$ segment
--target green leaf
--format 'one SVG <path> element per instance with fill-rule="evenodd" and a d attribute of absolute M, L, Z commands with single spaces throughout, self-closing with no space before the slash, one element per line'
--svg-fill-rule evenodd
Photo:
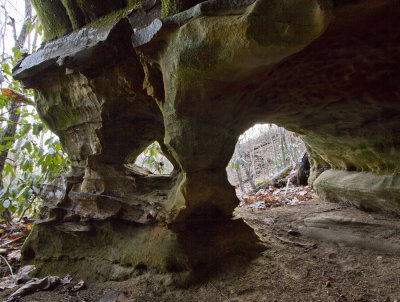
<path fill-rule="evenodd" d="M 22 197 L 28 192 L 30 188 L 28 187 L 25 188 L 19 192 L 19 194 L 14 198 L 17 200 Z"/>
<path fill-rule="evenodd" d="M 39 23 L 37 23 L 36 29 L 39 35 L 42 35 L 43 33 L 43 29 L 41 24 Z"/>
<path fill-rule="evenodd" d="M 35 23 L 30 21 L 29 22 L 27 26 L 26 31 L 26 32 L 28 36 L 35 27 Z"/>
<path fill-rule="evenodd" d="M 44 128 L 44 125 L 41 123 L 39 124 L 35 124 L 33 127 L 33 133 L 36 137 Z M 46 144 L 48 144 L 48 141 L 52 139 L 48 139 L 47 141 L 46 139 Z"/>
<path fill-rule="evenodd" d="M 51 146 L 48 151 L 50 155 L 54 158 L 56 154 L 56 152 Z"/>
<path fill-rule="evenodd" d="M 50 154 L 46 155 L 44 162 L 44 165 L 49 166 L 52 162 L 52 158 Z"/>
<path fill-rule="evenodd" d="M 8 199 L 6 199 L 3 203 L 3 207 L 7 209 L 9 208 L 10 204 L 10 200 Z"/>
<path fill-rule="evenodd" d="M 58 165 L 62 164 L 62 160 L 61 156 L 57 153 L 54 158 L 54 163 Z"/>
<path fill-rule="evenodd" d="M 22 137 L 27 134 L 30 130 L 31 129 L 31 125 L 29 124 L 25 124 L 27 125 L 24 125 L 21 129 L 19 133 L 19 136 Z"/>
<path fill-rule="evenodd" d="M 0 190 L 0 198 L 3 198 L 4 194 L 5 196 L 7 192 L 8 194 L 8 188 L 2 188 L 4 189 Z"/>
<path fill-rule="evenodd" d="M 30 141 L 26 141 L 24 145 L 23 144 L 23 148 L 27 150 L 29 154 L 30 152 L 31 154 L 32 149 L 32 145 L 31 145 Z"/>
<path fill-rule="evenodd" d="M 3 170 L 6 175 L 11 174 L 15 179 L 16 175 L 13 168 L 10 164 L 6 163 L 4 167 L 4 170 Z"/>
<path fill-rule="evenodd" d="M 11 76 L 12 76 L 12 74 L 10 70 L 10 67 L 8 63 L 6 63 L 2 65 L 3 71 L 5 73 Z"/>
<path fill-rule="evenodd" d="M 38 195 L 40 191 L 40 189 L 36 187 L 32 187 L 32 188 L 34 192 L 34 193 Z"/>
<path fill-rule="evenodd" d="M 51 144 L 50 143 L 53 139 L 53 137 L 51 137 L 47 139 L 44 144 L 47 145 Z"/>
<path fill-rule="evenodd" d="M 22 52 L 21 52 L 19 47 L 13 47 L 12 50 L 13 52 L 13 56 L 14 60 L 18 61 L 19 60 L 20 60 L 22 56 Z"/>

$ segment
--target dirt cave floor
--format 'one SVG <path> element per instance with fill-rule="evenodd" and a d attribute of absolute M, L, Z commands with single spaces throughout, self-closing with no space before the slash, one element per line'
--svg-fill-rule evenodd
<path fill-rule="evenodd" d="M 375 213 L 370 213 L 345 205 L 329 203 L 316 199 L 312 199 L 305 202 L 260 210 L 247 207 L 239 207 L 236 211 L 236 215 L 243 217 L 248 224 L 252 226 L 266 244 L 266 250 L 246 266 L 240 266 L 240 260 L 226 265 L 219 273 L 200 284 L 194 285 L 187 289 L 175 289 L 161 285 L 156 276 L 146 271 L 127 282 L 88 283 L 86 289 L 73 293 L 60 286 L 52 291 L 37 292 L 16 301 L 98 301 L 102 302 L 143 301 L 205 301 L 209 302 L 218 301 L 291 301 L 400 301 L 400 219 Z M 3 300 L 11 292 L 3 291 L 0 296 Z"/>

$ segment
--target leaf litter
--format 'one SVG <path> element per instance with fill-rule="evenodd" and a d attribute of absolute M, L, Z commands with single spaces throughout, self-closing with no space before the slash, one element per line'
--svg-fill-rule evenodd
<path fill-rule="evenodd" d="M 21 252 L 21 248 L 26 238 L 31 232 L 33 225 L 30 220 L 25 219 L 21 222 L 12 220 L 6 222 L 0 223 L 0 248 L 1 266 L 0 291 L 15 290 L 3 302 L 12 302 L 20 301 L 20 297 L 28 295 L 38 291 L 52 290 L 63 285 L 65 291 L 69 294 L 77 296 L 77 292 L 86 288 L 86 283 L 82 280 L 73 284 L 71 275 L 67 275 L 63 278 L 56 276 L 49 276 L 42 278 L 33 278 L 29 275 L 35 271 L 35 265 L 29 265 L 20 267 Z M 14 274 L 14 270 L 19 267 L 18 272 Z"/>
<path fill-rule="evenodd" d="M 309 186 L 296 186 L 281 188 L 277 188 L 273 186 L 268 187 L 270 188 L 263 189 L 253 194 L 246 194 L 239 197 L 241 201 L 238 208 L 247 208 L 253 210 L 264 210 L 268 208 L 274 207 L 278 207 L 286 205 L 296 205 L 303 202 L 308 201 L 312 199 L 314 194 L 312 188 Z"/>

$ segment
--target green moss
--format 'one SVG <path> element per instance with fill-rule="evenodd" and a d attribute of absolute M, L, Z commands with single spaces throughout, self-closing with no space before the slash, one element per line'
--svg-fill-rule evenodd
<path fill-rule="evenodd" d="M 89 24 L 88 23 L 88 27 L 97 28 L 99 28 L 103 26 L 109 25 L 125 17 L 128 13 L 131 8 L 132 7 L 128 7 L 126 8 L 114 11 L 109 14 L 99 18 Z"/>
<path fill-rule="evenodd" d="M 192 7 L 199 3 L 203 2 L 205 0 L 161 0 L 162 4 L 162 17 L 165 17 L 179 13 Z"/>
<path fill-rule="evenodd" d="M 56 92 L 47 94 L 48 95 L 44 96 L 40 93 L 36 92 L 35 95 L 37 99 L 37 108 L 38 112 L 42 119 L 53 131 L 66 130 L 71 126 L 80 123 L 93 113 L 97 109 L 93 108 L 96 104 L 89 104 L 88 106 L 84 107 L 75 106 L 72 104 L 63 101 L 67 98 Z"/>
<path fill-rule="evenodd" d="M 61 231 L 62 224 L 58 226 L 54 225 L 35 225 L 30 235 L 24 244 L 21 252 L 24 263 L 34 263 L 37 268 L 36 276 L 44 276 L 54 274 L 61 275 L 67 273 L 75 272 L 82 278 L 89 280 L 104 280 L 112 278 L 123 267 L 133 268 L 143 264 L 150 268 L 156 269 L 162 272 L 166 272 L 174 267 L 189 268 L 189 261 L 181 247 L 176 234 L 165 227 L 137 225 L 120 221 L 92 223 L 90 231 L 76 233 Z"/>
<path fill-rule="evenodd" d="M 98 18 L 106 15 L 114 11 L 126 8 L 127 4 L 126 0 L 115 0 L 111 1 L 97 0 L 89 0 L 91 1 L 83 0 L 73 0 L 76 6 L 83 15 L 85 20 L 85 24 L 87 24 L 94 21 Z"/>
<path fill-rule="evenodd" d="M 132 9 L 137 9 L 141 7 L 143 4 L 143 0 L 128 0 L 127 3 L 127 7 L 134 8 Z"/>
<path fill-rule="evenodd" d="M 60 0 L 32 0 L 32 3 L 37 13 L 43 27 L 44 35 L 44 40 L 47 41 L 53 40 L 66 34 L 72 30 L 72 25 L 66 9 Z"/>
<path fill-rule="evenodd" d="M 256 187 L 258 187 L 266 183 L 267 181 L 268 180 L 263 180 L 265 181 L 262 181 L 256 184 Z"/>
<path fill-rule="evenodd" d="M 162 17 L 164 17 L 172 15 L 179 13 L 180 9 L 180 2 L 182 1 L 176 0 L 162 0 Z"/>
<path fill-rule="evenodd" d="M 140 8 L 143 4 L 143 0 L 128 0 L 128 5 L 124 8 L 112 11 L 108 14 L 101 17 L 88 24 L 88 27 L 97 28 L 99 28 L 103 26 L 109 25 L 116 22 L 121 19 L 127 16 L 131 9 L 136 9 Z"/>

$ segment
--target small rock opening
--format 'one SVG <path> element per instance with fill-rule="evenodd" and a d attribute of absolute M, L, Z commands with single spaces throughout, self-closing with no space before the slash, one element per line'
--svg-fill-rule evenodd
<path fill-rule="evenodd" d="M 156 141 L 154 141 L 137 157 L 134 164 L 144 169 L 151 174 L 160 175 L 170 175 L 174 169 L 172 164 L 163 153 L 160 144 Z"/>
<path fill-rule="evenodd" d="M 241 135 L 238 139 L 234 153 L 226 169 L 229 182 L 236 188 L 236 194 L 240 201 L 239 207 L 248 207 L 257 209 L 261 209 L 288 204 L 293 204 L 312 198 L 312 191 L 307 182 L 310 171 L 310 167 L 306 147 L 301 138 L 296 134 L 274 124 L 256 124 Z"/>

